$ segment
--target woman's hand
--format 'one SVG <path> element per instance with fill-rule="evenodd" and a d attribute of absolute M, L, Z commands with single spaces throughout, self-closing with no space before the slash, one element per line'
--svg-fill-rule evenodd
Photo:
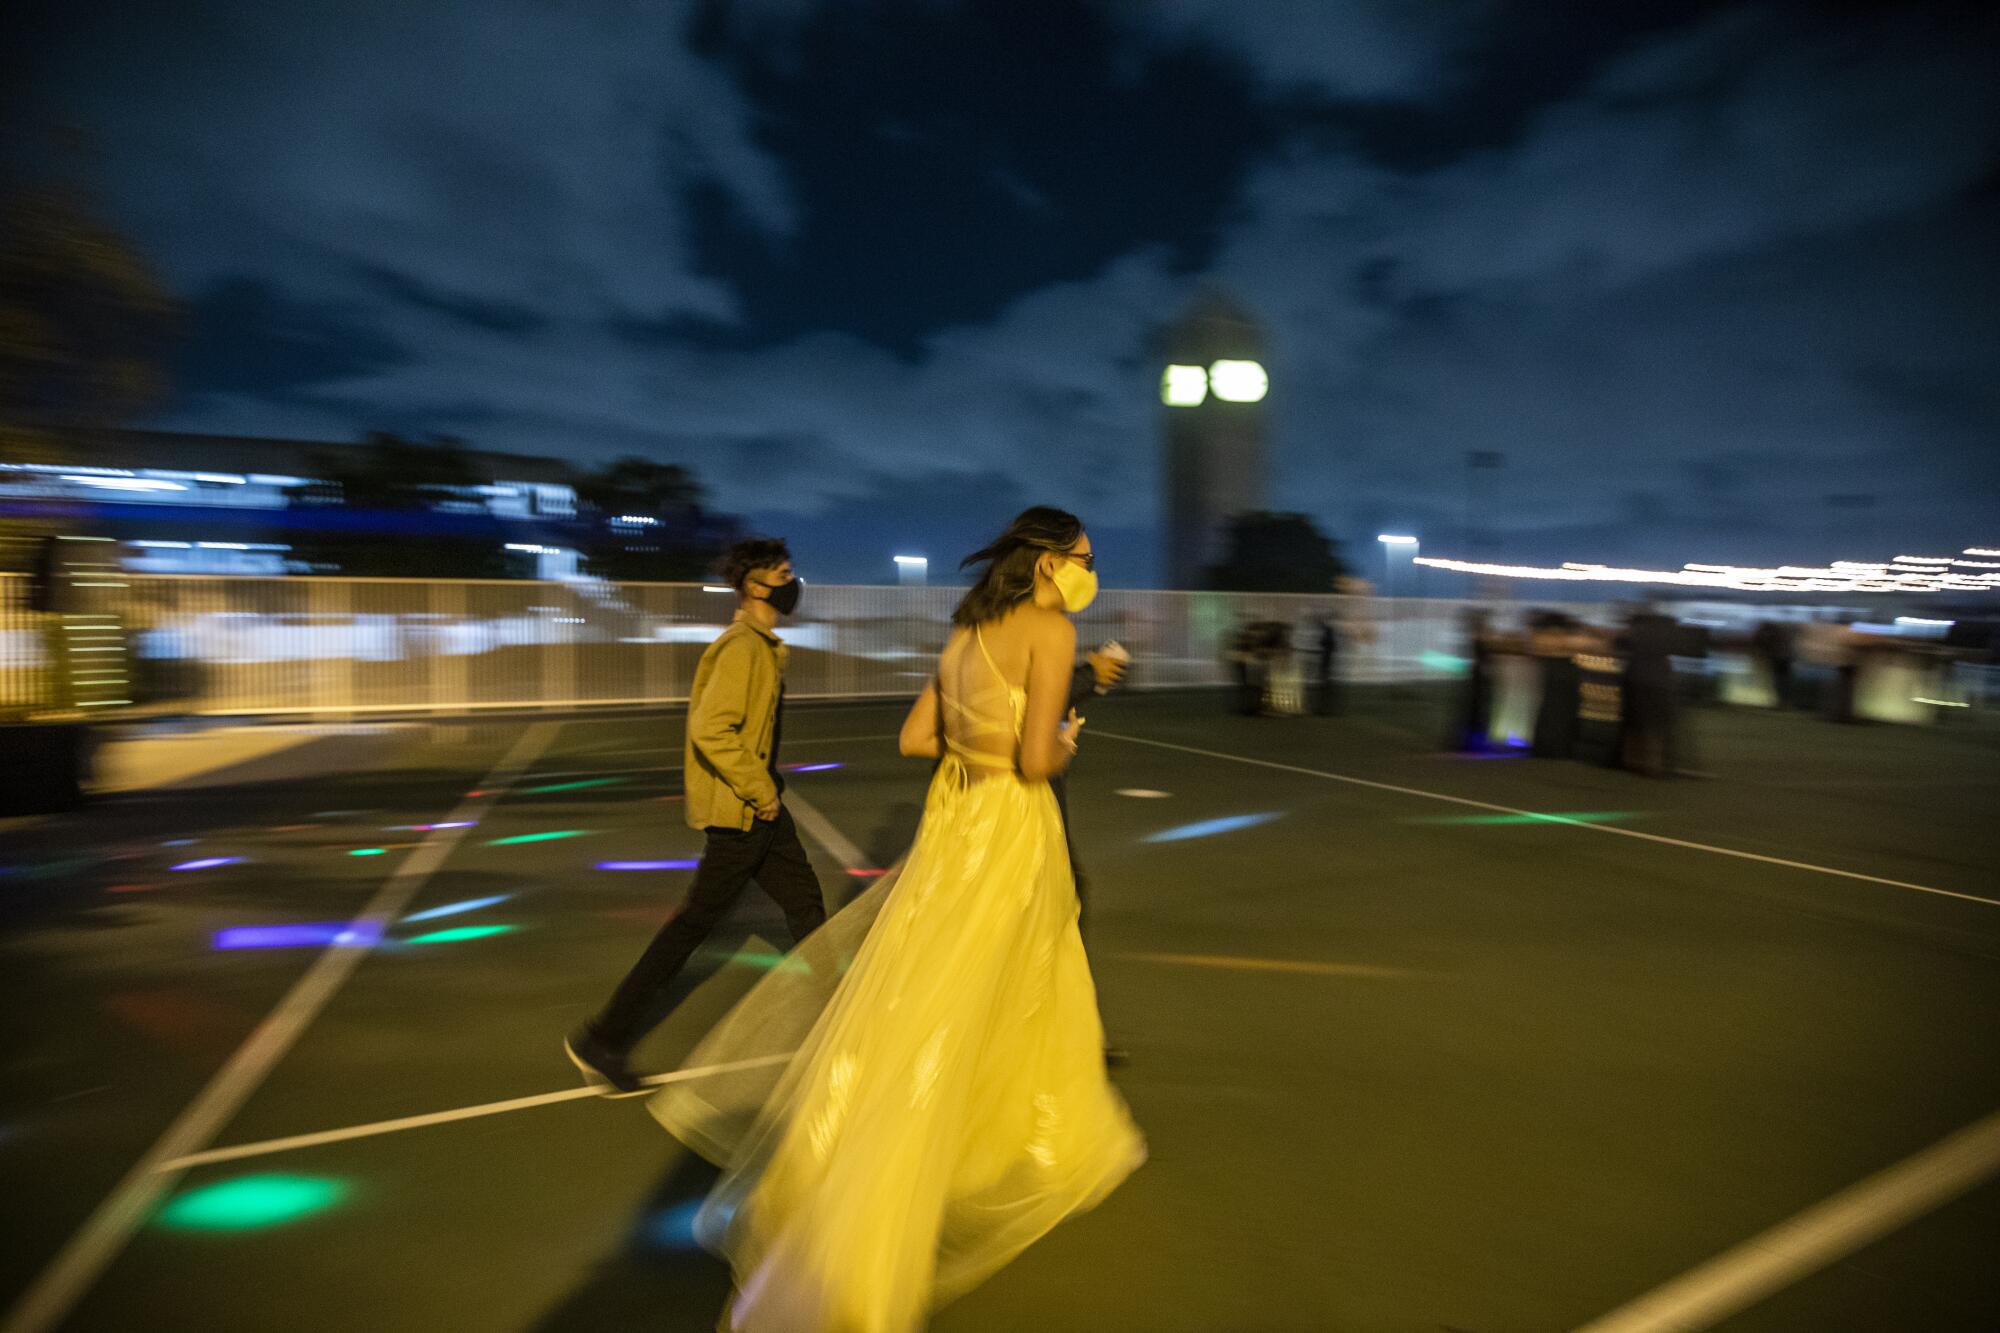
<path fill-rule="evenodd" d="M 940 732 L 940 712 L 936 682 L 932 681 L 924 690 L 906 717 L 899 735 L 899 751 L 903 756 L 936 759 L 943 755 L 943 747 Z"/>
<path fill-rule="evenodd" d="M 1072 706 L 1063 725 L 1059 730 L 1058 739 L 1072 757 L 1077 753 L 1079 736 L 1085 719 L 1079 716 L 1076 709 Z"/>

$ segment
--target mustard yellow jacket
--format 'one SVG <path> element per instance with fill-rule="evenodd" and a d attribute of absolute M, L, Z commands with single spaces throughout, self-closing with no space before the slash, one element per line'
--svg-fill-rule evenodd
<path fill-rule="evenodd" d="M 697 666 L 691 690 L 684 759 L 685 813 L 690 827 L 747 830 L 753 825 L 755 808 L 777 795 L 770 769 L 780 687 L 788 650 L 775 636 L 745 621 L 734 621 L 706 650 Z"/>

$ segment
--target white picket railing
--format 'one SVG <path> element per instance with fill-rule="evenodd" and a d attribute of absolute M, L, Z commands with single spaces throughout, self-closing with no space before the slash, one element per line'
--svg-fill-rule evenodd
<path fill-rule="evenodd" d="M 684 701 L 699 653 L 729 619 L 734 599 L 699 585 L 125 574 L 120 585 L 92 593 L 91 609 L 121 616 L 135 645 L 140 703 L 170 701 L 177 711 L 217 715 L 445 713 L 527 707 L 566 708 Z M 1462 602 L 1107 589 L 1079 619 L 1079 640 L 1088 645 L 1116 638 L 1132 652 L 1134 688 L 1216 685 L 1229 680 L 1224 648 L 1242 617 L 1302 625 L 1319 614 L 1332 614 L 1346 631 L 1342 674 L 1352 680 L 1411 679 L 1444 673 L 1460 650 Z M 792 645 L 787 692 L 794 698 L 908 697 L 919 690 L 947 636 L 955 587 L 812 586 L 780 634 Z M 17 576 L 0 576 L 0 706 L 33 698 L 43 664 Z M 1607 607 L 1570 608 L 1597 619 Z M 1314 646 L 1303 632 L 1295 640 L 1309 654 Z"/>

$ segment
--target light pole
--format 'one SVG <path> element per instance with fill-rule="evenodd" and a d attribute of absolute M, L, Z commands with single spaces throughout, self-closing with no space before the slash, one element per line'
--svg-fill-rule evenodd
<path fill-rule="evenodd" d="M 1399 602 L 1392 594 L 1392 551 L 1408 546 L 1410 557 L 1413 561 L 1420 546 L 1418 537 L 1411 535 L 1380 533 L 1377 539 L 1382 545 L 1384 556 L 1384 595 L 1390 597 L 1392 617 L 1390 628 L 1391 650 L 1389 660 L 1392 672 L 1403 618 Z"/>
<path fill-rule="evenodd" d="M 897 568 L 899 584 L 906 586 L 925 586 L 927 582 L 927 557 L 912 555 L 895 555 L 893 560 Z"/>

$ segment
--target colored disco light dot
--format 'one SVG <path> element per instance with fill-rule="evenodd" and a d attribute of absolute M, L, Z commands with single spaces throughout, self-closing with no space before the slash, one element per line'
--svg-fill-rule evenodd
<path fill-rule="evenodd" d="M 678 860 L 650 860 L 604 861 L 597 863 L 596 868 L 605 871 L 659 871 L 696 869 L 700 863 L 696 860 L 682 859 Z"/>
<path fill-rule="evenodd" d="M 160 845 L 164 847 L 176 847 L 192 845 L 199 840 L 190 838 L 180 838 L 162 841 Z"/>
<path fill-rule="evenodd" d="M 1424 817 L 1400 821 L 1407 823 L 1470 826 L 1514 826 L 1540 824 L 1591 824 L 1623 821 L 1636 817 L 1642 812 L 1612 811 L 1578 811 L 1574 812 L 1531 812 L 1460 816 Z"/>
<path fill-rule="evenodd" d="M 165 1227 L 193 1230 L 249 1230 L 286 1223 L 322 1211 L 338 1202 L 346 1192 L 345 1183 L 328 1178 L 282 1174 L 245 1176 L 185 1192 L 170 1200 L 160 1211 L 156 1220 Z"/>
<path fill-rule="evenodd" d="M 1143 841 L 1158 843 L 1203 838 L 1259 825 L 1280 818 L 1280 812 L 1264 812 L 1217 818 L 1169 828 L 1146 836 Z"/>
<path fill-rule="evenodd" d="M 654 1214 L 645 1224 L 644 1235 L 650 1244 L 663 1249 L 690 1250 L 698 1247 L 695 1228 L 702 1201 L 698 1199 L 684 1202 Z"/>
<path fill-rule="evenodd" d="M 862 868 L 847 868 L 846 873 L 852 877 L 869 878 L 880 877 L 888 872 L 884 869 Z"/>
<path fill-rule="evenodd" d="M 843 764 L 839 762 L 825 762 L 823 763 L 784 765 L 786 771 L 801 773 L 805 773 L 825 771 L 841 768 Z"/>
<path fill-rule="evenodd" d="M 455 927 L 426 933 L 406 939 L 405 944 L 416 945 L 466 941 L 510 933 L 520 929 L 514 924 L 489 924 L 485 925 Z"/>
<path fill-rule="evenodd" d="M 501 846 L 543 842 L 589 835 L 593 831 L 583 830 L 564 830 L 518 835 L 489 840 L 488 846 Z"/>
<path fill-rule="evenodd" d="M 241 863 L 246 859 L 238 856 L 225 856 L 198 859 L 174 865 L 168 868 L 174 871 L 194 871 Z"/>
<path fill-rule="evenodd" d="M 322 922 L 228 928 L 214 933 L 212 947 L 219 950 L 311 947 L 333 945 L 348 947 L 364 947 L 380 941 L 380 929 L 373 925 L 356 926 L 346 922 Z"/>
<path fill-rule="evenodd" d="M 622 782 L 623 778 L 613 777 L 605 777 L 539 785 L 520 789 L 523 794 L 545 793 L 606 786 Z"/>
<path fill-rule="evenodd" d="M 1139 799 L 1162 799 L 1170 797 L 1170 793 L 1161 790 L 1134 788 L 1116 789 L 1115 794 L 1123 797 Z"/>
<path fill-rule="evenodd" d="M 347 854 L 356 857 L 368 857 L 385 855 L 388 849 L 380 847 L 351 849 Z"/>
<path fill-rule="evenodd" d="M 450 903 L 415 913 L 401 918 L 404 924 L 439 918 L 474 911 L 506 901 L 511 898 L 513 894 L 502 894 Z"/>

